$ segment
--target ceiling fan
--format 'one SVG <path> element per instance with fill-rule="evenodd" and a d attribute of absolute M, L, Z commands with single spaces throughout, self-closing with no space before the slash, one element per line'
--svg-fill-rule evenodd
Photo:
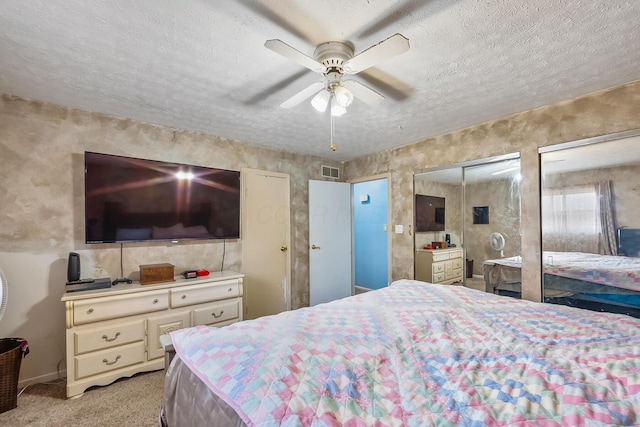
<path fill-rule="evenodd" d="M 348 43 L 333 41 L 320 44 L 315 50 L 313 59 L 278 39 L 266 40 L 265 47 L 315 72 L 323 74 L 325 80 L 313 83 L 279 105 L 283 108 L 292 108 L 315 94 L 310 104 L 317 110 L 323 113 L 331 104 L 331 116 L 338 116 L 344 114 L 355 97 L 370 105 L 376 105 L 384 100 L 384 96 L 355 80 L 349 79 L 343 80 L 344 74 L 356 74 L 369 68 L 382 61 L 406 52 L 410 47 L 408 39 L 401 34 L 397 33 L 388 38 L 354 56 L 354 50 Z"/>

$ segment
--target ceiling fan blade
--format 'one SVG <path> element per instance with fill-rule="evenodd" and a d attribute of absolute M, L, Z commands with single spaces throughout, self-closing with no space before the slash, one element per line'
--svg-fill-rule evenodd
<path fill-rule="evenodd" d="M 325 68 L 322 64 L 278 39 L 272 39 L 265 42 L 264 46 L 273 51 L 315 72 L 322 73 L 324 72 Z"/>
<path fill-rule="evenodd" d="M 279 105 L 283 108 L 289 109 L 299 104 L 321 90 L 325 89 L 325 82 L 315 82 Z"/>
<path fill-rule="evenodd" d="M 370 88 L 354 80 L 346 80 L 342 82 L 343 86 L 353 93 L 354 96 L 369 105 L 377 105 L 385 99 L 382 95 Z"/>
<path fill-rule="evenodd" d="M 347 61 L 343 67 L 345 73 L 350 74 L 355 74 L 373 66 L 382 61 L 398 55 L 407 51 L 410 47 L 409 40 L 401 34 L 398 33 L 365 50 Z"/>

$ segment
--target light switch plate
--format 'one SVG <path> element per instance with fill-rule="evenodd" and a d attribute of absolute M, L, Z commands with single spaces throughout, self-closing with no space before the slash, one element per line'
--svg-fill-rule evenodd
<path fill-rule="evenodd" d="M 403 232 L 403 225 L 395 225 L 395 233 L 400 234 L 404 233 Z"/>

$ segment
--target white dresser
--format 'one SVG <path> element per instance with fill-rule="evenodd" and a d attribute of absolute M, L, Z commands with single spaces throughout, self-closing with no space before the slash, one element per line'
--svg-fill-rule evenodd
<path fill-rule="evenodd" d="M 447 248 L 449 249 L 428 250 L 416 249 L 415 262 L 415 279 L 427 282 L 449 284 L 463 280 L 463 248 Z"/>
<path fill-rule="evenodd" d="M 159 339 L 162 335 L 181 328 L 198 325 L 209 325 L 222 326 L 242 320 L 243 275 L 235 272 L 214 272 L 203 278 L 187 279 L 177 276 L 175 282 L 151 285 L 129 284 L 119 284 L 107 289 L 65 293 L 62 298 L 66 308 L 66 340 L 67 398 L 81 395 L 89 386 L 109 384 L 119 378 L 132 375 L 139 372 L 164 369 L 164 352 Z"/>

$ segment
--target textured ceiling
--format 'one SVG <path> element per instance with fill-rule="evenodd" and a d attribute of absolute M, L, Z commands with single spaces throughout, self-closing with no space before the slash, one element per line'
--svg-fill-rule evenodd
<path fill-rule="evenodd" d="M 139 0 L 131 3 L 112 0 L 34 0 L 0 2 L 0 92 L 177 128 L 197 131 L 286 150 L 341 160 L 347 160 L 476 124 L 640 79 L 640 2 L 636 0 L 519 0 L 507 1 L 461 0 L 457 1 L 305 0 Z M 356 99 L 346 114 L 335 121 L 337 152 L 329 150 L 329 116 L 316 112 L 307 101 L 290 110 L 280 109 L 279 104 L 321 77 L 263 47 L 265 40 L 278 38 L 311 57 L 317 45 L 327 41 L 349 41 L 357 53 L 398 32 L 410 39 L 411 49 L 353 77 L 387 97 L 382 104 L 372 107 Z"/>

